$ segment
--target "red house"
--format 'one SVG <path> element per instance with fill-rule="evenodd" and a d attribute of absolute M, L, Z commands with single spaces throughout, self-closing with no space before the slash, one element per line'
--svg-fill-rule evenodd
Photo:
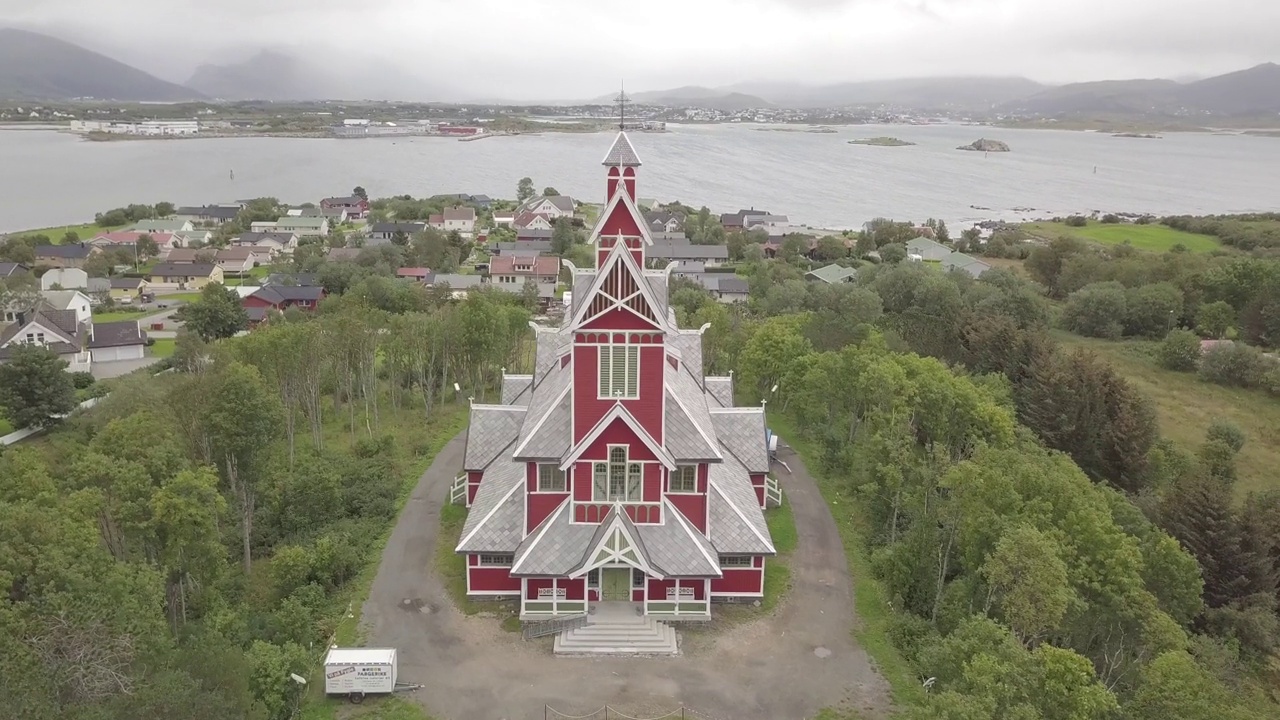
<path fill-rule="evenodd" d="M 346 197 L 332 197 L 321 199 L 320 206 L 322 210 L 345 210 L 348 217 L 354 219 L 366 218 L 369 210 L 369 204 L 367 200 L 358 196 L 348 196 Z"/>
<path fill-rule="evenodd" d="M 645 270 L 645 254 L 652 241 L 635 202 L 635 177 L 640 161 L 624 133 L 619 134 L 606 158 L 608 203 L 589 239 L 596 249 L 595 267 L 578 269 L 567 263 L 573 279 L 572 303 L 560 327 L 535 326 L 536 358 L 533 375 L 504 375 L 501 404 L 472 404 L 463 472 L 454 488 L 471 508 L 456 551 L 466 556 L 468 592 L 470 596 L 520 596 L 522 620 L 587 613 L 606 603 L 613 610 L 671 620 L 708 619 L 712 601 L 762 597 L 766 557 L 776 554 L 762 510 L 777 488 L 770 479 L 764 408 L 734 406 L 732 377 L 705 377 L 702 366 L 702 329 L 679 329 L 668 300 L 669 270 Z"/>
<path fill-rule="evenodd" d="M 314 310 L 325 294 L 324 288 L 320 286 L 297 286 L 267 285 L 258 288 L 243 298 L 242 303 L 251 323 L 255 325 L 265 319 L 271 311 L 282 312 L 291 307 L 295 307 L 309 311 Z"/>

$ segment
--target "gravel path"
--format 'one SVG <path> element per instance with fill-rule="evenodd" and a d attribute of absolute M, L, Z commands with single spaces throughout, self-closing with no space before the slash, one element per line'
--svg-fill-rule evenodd
<path fill-rule="evenodd" d="M 502 631 L 496 618 L 465 616 L 453 606 L 432 567 L 441 506 L 464 455 L 464 434 L 448 443 L 421 479 L 390 538 L 363 614 L 363 627 L 369 645 L 398 647 L 400 679 L 426 685 L 413 696 L 440 720 L 542 720 L 545 703 L 566 714 L 583 715 L 607 705 L 636 717 L 652 717 L 684 706 L 711 720 L 807 720 L 823 707 L 843 704 L 876 719 L 888 716 L 889 688 L 853 640 L 852 589 L 838 530 L 816 486 L 798 457 L 783 450 L 783 458 L 793 471 L 777 470 L 796 519 L 800 543 L 790 559 L 793 588 L 773 615 L 723 629 L 700 629 L 685 633 L 684 655 L 673 658 L 554 658 L 549 640 L 525 643 L 515 634 Z"/>

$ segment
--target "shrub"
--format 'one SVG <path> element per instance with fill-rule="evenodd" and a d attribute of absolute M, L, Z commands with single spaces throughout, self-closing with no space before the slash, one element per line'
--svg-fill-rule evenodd
<path fill-rule="evenodd" d="M 1246 439 L 1242 430 L 1232 422 L 1218 419 L 1213 421 L 1206 432 L 1206 442 L 1219 442 L 1231 448 L 1233 452 L 1239 453 L 1245 443 Z"/>
<path fill-rule="evenodd" d="M 94 376 L 89 372 L 80 371 L 71 373 L 71 378 L 74 388 L 79 390 L 88 388 L 94 384 L 95 380 Z"/>
<path fill-rule="evenodd" d="M 1266 366 L 1267 361 L 1257 349 L 1241 343 L 1220 344 L 1203 354 L 1199 370 L 1201 377 L 1207 381 L 1227 386 L 1252 387 L 1260 385 L 1268 368 Z"/>
<path fill-rule="evenodd" d="M 1065 224 L 1070 227 L 1085 227 L 1087 224 L 1087 217 L 1080 215 L 1070 215 L 1065 220 Z"/>
<path fill-rule="evenodd" d="M 1100 222 L 1104 224 L 1117 224 L 1121 222 L 1120 217 L 1115 214 L 1109 213 L 1103 215 Z"/>
<path fill-rule="evenodd" d="M 1122 323 L 1126 316 L 1126 291 L 1118 282 L 1101 282 L 1090 284 L 1071 294 L 1062 315 L 1063 326 L 1078 334 L 1093 337 L 1115 339 L 1122 335 L 1124 327 Z"/>
<path fill-rule="evenodd" d="M 1171 370 L 1187 372 L 1192 372 L 1196 370 L 1199 362 L 1201 353 L 1199 337 L 1187 330 L 1177 329 L 1168 333 L 1157 352 L 1157 359 L 1160 365 Z"/>

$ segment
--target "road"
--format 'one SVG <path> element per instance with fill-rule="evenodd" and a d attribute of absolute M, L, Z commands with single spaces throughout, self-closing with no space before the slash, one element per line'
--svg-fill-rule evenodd
<path fill-rule="evenodd" d="M 465 616 L 454 607 L 432 565 L 442 503 L 462 462 L 465 434 L 450 441 L 421 478 L 391 536 L 363 611 L 362 630 L 369 646 L 398 647 L 401 680 L 426 684 L 415 697 L 435 716 L 447 720 L 541 720 L 545 703 L 565 714 L 588 714 L 607 704 L 632 716 L 652 717 L 684 706 L 711 720 L 807 720 L 824 707 L 841 705 L 856 709 L 869 718 L 887 718 L 890 706 L 889 687 L 851 636 L 854 625 L 852 587 L 838 529 L 815 484 L 799 457 L 784 450 L 782 456 L 793 472 L 779 474 L 796 519 L 800 543 L 791 558 L 793 587 L 774 614 L 727 628 L 686 632 L 682 656 L 671 658 L 555 658 L 548 642 L 527 643 L 501 629 L 495 617 Z"/>

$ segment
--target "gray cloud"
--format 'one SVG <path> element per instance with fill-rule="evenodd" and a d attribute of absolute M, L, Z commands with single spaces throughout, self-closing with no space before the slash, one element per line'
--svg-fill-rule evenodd
<path fill-rule="evenodd" d="M 470 0 L 464 3 L 435 0 L 124 0 L 104 12 L 101 0 L 0 0 L 0 21 L 69 39 L 174 81 L 185 81 L 200 63 L 241 61 L 261 48 L 271 48 L 334 64 L 376 67 L 381 77 L 416 75 L 424 86 L 450 88 L 454 98 L 573 99 L 607 94 L 623 77 L 636 91 L 689 84 L 716 86 L 748 81 L 797 81 L 815 83 L 930 75 L 1023 75 L 1047 82 L 1218 73 L 1280 58 L 1280 3 L 1270 0 L 941 0 L 654 0 L 641 4 L 587 0 Z"/>

